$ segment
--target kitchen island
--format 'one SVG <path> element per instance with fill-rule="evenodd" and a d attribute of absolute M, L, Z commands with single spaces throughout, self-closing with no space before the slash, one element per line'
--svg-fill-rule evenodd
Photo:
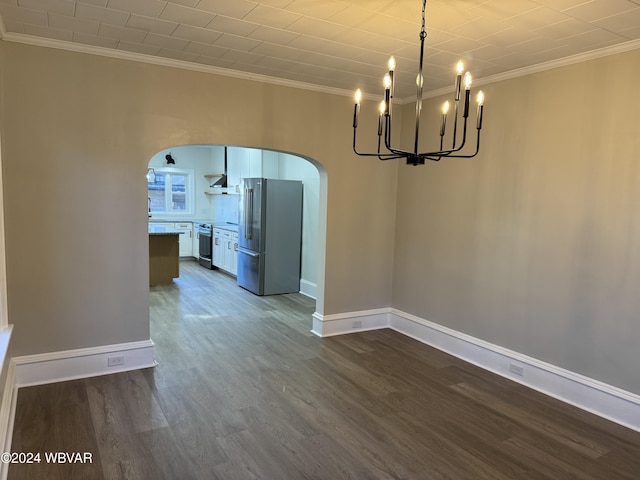
<path fill-rule="evenodd" d="M 179 277 L 179 236 L 181 231 L 168 226 L 149 225 L 149 270 L 150 286 L 171 284 L 174 278 Z"/>

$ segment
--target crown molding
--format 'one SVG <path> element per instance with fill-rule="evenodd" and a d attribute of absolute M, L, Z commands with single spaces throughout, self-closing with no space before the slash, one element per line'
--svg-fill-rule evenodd
<path fill-rule="evenodd" d="M 594 50 L 555 60 L 521 68 L 502 73 L 476 79 L 474 78 L 474 86 L 480 86 L 510 79 L 521 77 L 583 62 L 635 50 L 640 48 L 640 39 L 623 43 Z M 452 92 L 452 87 L 443 88 L 431 91 L 424 95 L 423 98 L 432 98 Z M 399 103 L 410 103 L 415 101 L 415 99 L 404 98 L 399 100 Z"/>
<path fill-rule="evenodd" d="M 0 38 L 5 41 L 88 54 L 169 67 L 217 75 L 288 87 L 344 96 L 350 96 L 353 92 L 343 89 L 318 85 L 259 74 L 212 66 L 163 57 L 154 56 L 133 52 L 46 38 L 11 32 L 6 32 Z"/>
<path fill-rule="evenodd" d="M 4 25 L 0 16 L 0 40 L 101 56 L 193 71 L 246 80 L 343 96 L 352 96 L 354 91 L 324 86 L 219 67 L 212 66 L 168 58 L 89 45 L 10 32 L 6 32 Z M 608 56 L 635 50 L 640 48 L 640 39 L 638 39 L 547 62 L 521 68 L 490 76 L 474 79 L 474 85 L 479 86 L 524 76 Z M 424 93 L 423 98 L 431 98 L 450 93 L 452 87 L 444 87 Z M 394 99 L 399 104 L 406 104 L 415 102 L 415 98 L 406 97 Z M 374 100 L 379 99 L 379 95 L 363 92 L 363 98 Z"/>

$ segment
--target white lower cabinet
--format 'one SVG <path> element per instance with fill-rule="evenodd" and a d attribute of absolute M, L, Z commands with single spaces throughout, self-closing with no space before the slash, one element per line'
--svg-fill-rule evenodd
<path fill-rule="evenodd" d="M 219 268 L 223 268 L 224 252 L 223 244 L 224 240 L 222 233 L 223 231 L 219 229 L 214 228 L 213 231 L 212 262 L 214 266 Z"/>
<path fill-rule="evenodd" d="M 199 227 L 197 223 L 193 223 L 192 226 L 192 249 L 191 256 L 198 260 L 199 257 Z"/>
<path fill-rule="evenodd" d="M 213 265 L 234 275 L 237 275 L 237 262 L 238 240 L 238 233 L 227 230 L 214 228 L 213 237 Z"/>
<path fill-rule="evenodd" d="M 193 232 L 193 226 L 192 222 L 177 222 L 173 224 L 173 228 L 180 231 L 179 240 L 179 256 L 181 257 L 192 256 L 193 246 L 192 236 Z"/>
<path fill-rule="evenodd" d="M 229 235 L 225 235 L 224 250 L 224 269 L 233 275 L 237 275 L 237 263 L 238 241 L 238 234 L 235 232 L 225 232 Z"/>

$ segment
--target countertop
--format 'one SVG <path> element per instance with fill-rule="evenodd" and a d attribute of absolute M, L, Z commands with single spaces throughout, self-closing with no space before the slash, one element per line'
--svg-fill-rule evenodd
<path fill-rule="evenodd" d="M 176 230 L 171 227 L 159 225 L 153 225 L 151 224 L 174 223 L 192 223 L 196 225 L 203 223 L 209 223 L 215 228 L 234 232 L 238 232 L 238 227 L 237 223 L 223 222 L 213 222 L 210 220 L 173 220 L 157 218 L 149 218 L 149 234 L 163 234 L 184 233 L 184 230 Z"/>
<path fill-rule="evenodd" d="M 148 228 L 149 235 L 178 235 L 185 232 L 183 230 L 178 230 L 171 227 L 166 226 L 154 225 L 149 225 Z"/>
<path fill-rule="evenodd" d="M 237 224 L 222 222 L 220 223 L 213 223 L 213 227 L 217 229 L 220 229 L 234 232 L 238 232 L 238 226 Z"/>

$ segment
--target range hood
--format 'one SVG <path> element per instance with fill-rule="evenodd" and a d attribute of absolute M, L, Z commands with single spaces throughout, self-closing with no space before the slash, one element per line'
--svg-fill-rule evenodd
<path fill-rule="evenodd" d="M 225 169 L 225 174 L 222 175 L 216 182 L 211 185 L 213 187 L 226 188 L 227 186 L 227 180 L 226 167 Z"/>
<path fill-rule="evenodd" d="M 210 187 L 217 188 L 227 188 L 228 184 L 227 179 L 227 148 L 225 145 L 224 150 L 224 172 L 222 176 L 215 182 L 211 185 L 210 186 Z"/>

